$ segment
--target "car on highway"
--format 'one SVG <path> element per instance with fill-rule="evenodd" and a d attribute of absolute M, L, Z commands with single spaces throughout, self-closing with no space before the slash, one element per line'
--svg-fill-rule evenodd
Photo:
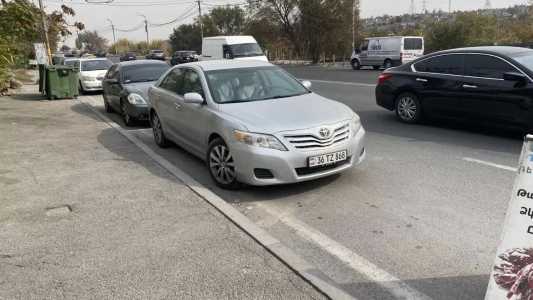
<path fill-rule="evenodd" d="M 147 120 L 149 107 L 148 96 L 148 90 L 170 67 L 167 63 L 154 60 L 138 60 L 140 61 L 121 62 L 112 66 L 107 73 L 103 82 L 103 95 L 105 110 L 109 113 L 116 112 L 120 113 L 126 126 L 131 126 L 138 120 Z"/>
<path fill-rule="evenodd" d="M 120 61 L 128 61 L 137 60 L 137 54 L 133 52 L 128 52 L 126 53 L 120 57 Z"/>
<path fill-rule="evenodd" d="M 173 66 L 178 64 L 187 63 L 191 62 L 198 61 L 198 57 L 199 57 L 196 51 L 189 51 L 184 50 L 180 51 L 175 51 L 170 61 L 171 65 Z"/>
<path fill-rule="evenodd" d="M 365 131 L 357 114 L 344 104 L 323 97 L 312 92 L 309 81 L 299 81 L 280 68 L 267 62 L 259 61 L 218 60 L 198 62 L 179 65 L 169 70 L 148 92 L 151 105 L 150 118 L 156 144 L 166 148 L 171 140 L 206 161 L 210 175 L 221 188 L 237 189 L 242 183 L 252 185 L 268 185 L 292 183 L 315 179 L 346 171 L 364 160 L 366 154 L 364 145 Z"/>
<path fill-rule="evenodd" d="M 419 57 L 423 56 L 425 50 L 424 43 L 424 38 L 420 36 L 389 36 L 385 37 L 373 37 L 365 39 L 359 48 L 355 49 L 351 57 L 351 64 L 353 69 L 357 70 L 364 66 L 371 66 L 376 70 L 382 67 L 386 69 L 404 64 L 414 60 Z"/>
<path fill-rule="evenodd" d="M 87 92 L 102 91 L 102 81 L 106 73 L 113 63 L 106 58 L 81 58 L 79 59 L 67 59 L 64 64 L 68 65 L 77 66 L 79 70 L 79 89 L 81 95 Z"/>
<path fill-rule="evenodd" d="M 395 112 L 399 120 L 408 123 L 417 123 L 424 117 L 440 117 L 471 120 L 492 125 L 502 125 L 529 130 L 533 129 L 533 50 L 526 48 L 497 46 L 465 48 L 436 52 L 399 67 L 388 69 L 379 76 L 376 92 L 376 101 L 378 105 Z"/>
<path fill-rule="evenodd" d="M 160 60 L 165 61 L 166 59 L 164 51 L 159 49 L 155 49 L 157 50 L 150 50 L 148 54 L 144 57 L 147 59 Z"/>

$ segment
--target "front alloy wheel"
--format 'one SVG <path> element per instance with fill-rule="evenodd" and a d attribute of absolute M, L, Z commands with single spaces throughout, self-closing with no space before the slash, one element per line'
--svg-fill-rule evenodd
<path fill-rule="evenodd" d="M 208 165 L 210 173 L 212 177 L 219 186 L 225 189 L 236 189 L 240 187 L 240 185 L 237 180 L 236 171 L 233 157 L 229 149 L 225 143 L 220 139 L 216 139 L 210 143 L 207 158 Z"/>
<path fill-rule="evenodd" d="M 400 95 L 397 99 L 396 104 L 396 114 L 400 120 L 406 123 L 416 123 L 420 121 L 421 115 L 421 108 L 420 103 L 418 99 L 415 94 L 409 93 L 405 93 Z"/>
<path fill-rule="evenodd" d="M 129 115 L 127 106 L 126 101 L 122 101 L 121 104 L 121 114 L 124 122 L 127 127 L 132 126 L 134 121 L 132 117 Z"/>

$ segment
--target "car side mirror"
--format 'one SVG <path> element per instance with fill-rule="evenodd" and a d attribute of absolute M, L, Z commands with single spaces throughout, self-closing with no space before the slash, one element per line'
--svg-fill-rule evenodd
<path fill-rule="evenodd" d="M 184 96 L 184 101 L 185 103 L 196 104 L 204 104 L 204 100 L 203 96 L 198 93 L 193 92 L 191 93 L 186 93 Z"/>
<path fill-rule="evenodd" d="M 310 81 L 306 80 L 305 80 L 301 82 L 303 86 L 307 89 L 310 89 L 312 87 L 312 83 Z"/>
<path fill-rule="evenodd" d="M 503 79 L 507 81 L 511 81 L 515 82 L 520 85 L 524 85 L 527 84 L 527 77 L 523 74 L 516 72 L 508 72 L 503 74 Z"/>

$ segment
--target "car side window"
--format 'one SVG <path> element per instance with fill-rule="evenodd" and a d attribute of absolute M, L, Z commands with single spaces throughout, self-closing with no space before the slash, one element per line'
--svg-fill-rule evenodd
<path fill-rule="evenodd" d="M 465 62 L 465 75 L 470 76 L 486 78 L 495 79 L 503 79 L 504 73 L 511 72 L 518 72 L 518 70 L 508 63 L 494 56 L 477 54 L 473 54 L 468 56 L 468 58 Z"/>
<path fill-rule="evenodd" d="M 159 86 L 161 88 L 171 92 L 179 95 L 183 95 L 182 91 L 183 81 L 183 70 L 178 68 L 177 68 L 168 73 L 167 75 L 162 81 Z"/>
<path fill-rule="evenodd" d="M 414 64 L 414 67 L 417 72 L 422 72 L 442 74 L 459 75 L 464 75 L 464 55 L 460 54 L 450 54 L 448 55 L 442 55 L 429 58 L 421 61 Z"/>
<path fill-rule="evenodd" d="M 201 81 L 199 74 L 195 71 L 190 69 L 188 69 L 184 71 L 184 77 L 182 91 L 183 94 L 190 93 L 197 93 L 205 97 L 204 94 Z"/>

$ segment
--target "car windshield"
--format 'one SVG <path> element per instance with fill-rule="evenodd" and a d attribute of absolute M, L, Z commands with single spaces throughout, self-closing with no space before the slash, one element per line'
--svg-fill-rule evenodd
<path fill-rule="evenodd" d="M 246 44 L 236 44 L 227 46 L 231 49 L 231 52 L 234 58 L 243 57 L 263 56 L 264 54 L 262 50 L 257 43 L 248 43 Z"/>
<path fill-rule="evenodd" d="M 144 64 L 142 65 L 135 65 L 123 67 L 122 71 L 123 75 L 123 83 L 146 82 L 157 81 L 162 74 L 170 67 L 165 64 Z"/>
<path fill-rule="evenodd" d="M 108 60 L 90 60 L 88 61 L 82 61 L 81 66 L 81 71 L 90 71 L 103 70 L 107 70 L 113 64 Z"/>
<path fill-rule="evenodd" d="M 187 51 L 185 52 L 178 52 L 177 51 L 176 56 L 180 56 L 182 57 L 187 56 L 191 56 L 197 53 L 193 51 Z"/>
<path fill-rule="evenodd" d="M 206 75 L 212 96 L 217 103 L 235 103 L 284 98 L 302 95 L 310 92 L 302 84 L 280 68 L 276 67 L 256 67 L 254 68 L 243 68 L 208 71 Z"/>
<path fill-rule="evenodd" d="M 79 60 L 66 60 L 65 63 L 65 65 L 70 66 L 78 67 L 79 65 Z"/>
<path fill-rule="evenodd" d="M 512 57 L 515 60 L 521 64 L 525 67 L 532 71 L 533 71 L 533 51 L 526 51 L 528 52 L 521 53 L 517 55 Z"/>

